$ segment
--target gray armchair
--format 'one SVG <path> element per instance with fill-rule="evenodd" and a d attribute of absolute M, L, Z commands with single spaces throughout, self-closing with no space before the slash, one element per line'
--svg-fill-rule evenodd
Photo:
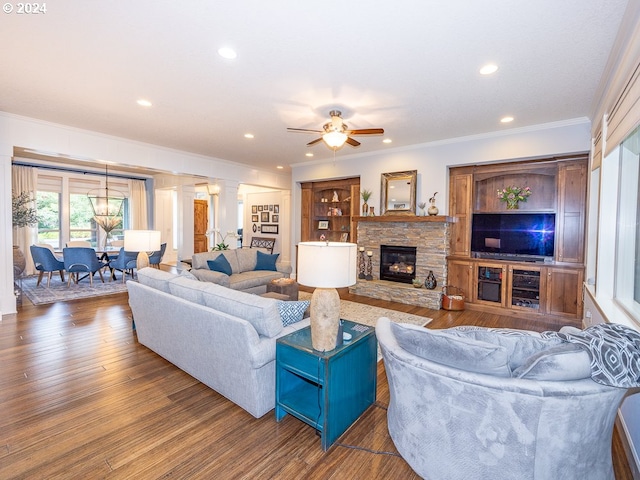
<path fill-rule="evenodd" d="M 614 480 L 611 456 L 612 431 L 617 410 L 628 389 L 598 384 L 590 378 L 589 354 L 583 349 L 555 338 L 545 338 L 533 332 L 481 329 L 477 327 L 437 330 L 392 323 L 387 318 L 380 318 L 376 328 L 390 389 L 388 416 L 389 432 L 400 454 L 419 475 L 430 480 L 479 479 L 543 479 Z"/>

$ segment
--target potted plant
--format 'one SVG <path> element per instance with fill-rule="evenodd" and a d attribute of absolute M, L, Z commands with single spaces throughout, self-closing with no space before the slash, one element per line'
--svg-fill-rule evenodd
<path fill-rule="evenodd" d="M 367 203 L 372 194 L 371 190 L 363 189 L 360 194 L 364 202 L 362 208 L 362 215 L 367 217 L 369 209 Z"/>
<path fill-rule="evenodd" d="M 32 199 L 30 193 L 26 192 L 16 195 L 12 195 L 12 221 L 14 237 L 14 243 L 16 243 L 17 233 L 17 228 L 35 226 L 38 222 L 37 210 L 32 207 Z M 13 254 L 14 272 L 17 276 L 21 275 L 26 267 L 26 260 L 23 253 L 18 245 L 13 245 Z"/>

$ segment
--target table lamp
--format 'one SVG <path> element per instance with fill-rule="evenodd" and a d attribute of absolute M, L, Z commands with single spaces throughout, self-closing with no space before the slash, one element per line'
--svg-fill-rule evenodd
<path fill-rule="evenodd" d="M 297 281 L 302 285 L 315 288 L 311 299 L 310 312 L 312 346 L 316 351 L 329 351 L 336 348 L 340 317 L 340 299 L 336 288 L 348 287 L 356 283 L 357 245 L 353 243 L 333 242 L 302 242 L 298 244 Z"/>
<path fill-rule="evenodd" d="M 149 266 L 149 256 L 148 252 L 153 252 L 161 249 L 161 232 L 152 230 L 125 230 L 124 235 L 124 250 L 130 252 L 138 252 L 136 263 L 136 269 L 138 270 Z"/>

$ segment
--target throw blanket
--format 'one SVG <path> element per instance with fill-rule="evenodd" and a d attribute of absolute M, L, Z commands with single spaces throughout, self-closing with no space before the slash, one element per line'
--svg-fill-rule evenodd
<path fill-rule="evenodd" d="M 546 338 L 559 338 L 564 341 L 580 345 L 588 351 L 591 359 L 591 378 L 598 383 L 611 386 L 626 388 L 640 387 L 640 332 L 620 324 L 597 324 L 577 333 L 544 332 L 540 335 Z"/>

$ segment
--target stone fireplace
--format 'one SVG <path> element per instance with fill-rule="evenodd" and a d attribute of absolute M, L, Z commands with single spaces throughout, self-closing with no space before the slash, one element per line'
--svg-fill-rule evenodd
<path fill-rule="evenodd" d="M 442 287 L 447 281 L 447 269 L 446 258 L 449 253 L 450 217 L 442 216 L 390 216 L 358 217 L 358 245 L 373 253 L 371 257 L 373 280 L 359 279 L 355 285 L 349 288 L 350 293 L 436 309 L 440 308 Z M 400 263 L 408 264 L 407 259 L 398 251 L 393 262 L 383 258 L 382 246 L 395 248 L 410 246 L 416 250 L 412 278 L 417 278 L 423 283 L 429 272 L 433 271 L 437 281 L 437 289 L 414 288 L 408 275 L 403 282 L 386 278 L 381 269 L 405 270 L 405 274 L 408 267 Z"/>

